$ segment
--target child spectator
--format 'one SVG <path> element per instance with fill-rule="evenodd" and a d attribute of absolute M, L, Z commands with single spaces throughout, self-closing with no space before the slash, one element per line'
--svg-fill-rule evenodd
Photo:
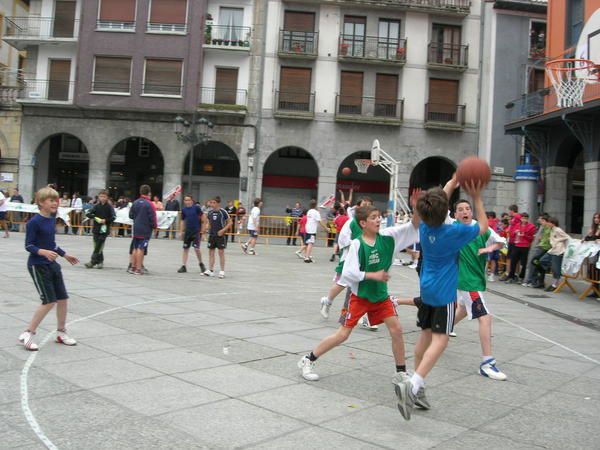
<path fill-rule="evenodd" d="M 200 247 L 201 241 L 201 232 L 207 228 L 207 221 L 206 217 L 202 211 L 200 205 L 194 203 L 193 197 L 187 194 L 184 198 L 184 207 L 181 212 L 180 230 L 180 234 L 183 244 L 182 265 L 177 273 L 187 273 L 186 266 L 189 254 L 190 247 L 193 247 L 202 273 L 206 272 L 206 268 L 202 261 L 201 251 Z"/>
<path fill-rule="evenodd" d="M 154 205 L 150 200 L 151 188 L 147 185 L 140 186 L 140 196 L 133 204 L 129 212 L 129 216 L 133 221 L 133 234 L 132 245 L 133 249 L 132 256 L 132 265 L 129 272 L 138 275 L 143 275 L 143 261 L 152 235 L 152 231 L 157 228 L 157 220 L 156 211 Z"/>
<path fill-rule="evenodd" d="M 103 249 L 107 238 L 110 233 L 110 228 L 116 217 L 115 211 L 108 201 L 108 193 L 105 191 L 101 191 L 98 196 L 99 202 L 91 207 L 86 214 L 87 218 L 92 219 L 93 223 L 92 228 L 94 247 L 90 262 L 86 263 L 85 267 L 89 269 L 91 268 L 102 269 L 104 260 Z"/>

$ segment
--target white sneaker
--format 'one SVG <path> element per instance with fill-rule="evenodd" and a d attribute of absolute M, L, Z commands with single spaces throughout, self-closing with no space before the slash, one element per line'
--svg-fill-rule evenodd
<path fill-rule="evenodd" d="M 412 269 L 416 269 L 418 267 L 418 263 L 416 262 L 411 263 L 408 267 L 408 268 Z"/>
<path fill-rule="evenodd" d="M 329 300 L 327 296 L 321 298 L 321 307 L 320 312 L 322 316 L 324 319 L 328 319 L 329 315 L 329 312 L 331 308 L 332 303 Z"/>
<path fill-rule="evenodd" d="M 457 336 L 456 332 L 453 331 L 449 333 L 449 336 L 452 337 L 457 337 Z"/>
<path fill-rule="evenodd" d="M 319 375 L 314 372 L 315 363 L 309 360 L 308 355 L 304 355 L 298 363 L 298 367 L 302 370 L 302 377 L 308 381 L 315 381 L 319 380 Z"/>
<path fill-rule="evenodd" d="M 220 271 L 218 277 L 220 279 L 226 278 L 225 277 L 225 273 L 224 271 Z"/>
<path fill-rule="evenodd" d="M 66 331 L 57 330 L 57 333 L 55 341 L 56 343 L 60 343 L 69 346 L 73 346 L 77 344 L 77 341 L 73 338 L 67 335 Z"/>
<path fill-rule="evenodd" d="M 20 335 L 18 339 L 20 343 L 24 346 L 26 350 L 33 351 L 38 351 L 39 349 L 38 345 L 33 342 L 33 338 L 35 334 L 29 331 L 25 331 Z"/>
<path fill-rule="evenodd" d="M 496 276 L 494 274 L 490 274 L 487 279 L 488 282 L 496 282 L 497 280 Z"/>
<path fill-rule="evenodd" d="M 360 328 L 362 328 L 371 331 L 378 331 L 378 326 L 376 325 L 371 325 L 368 319 L 368 316 L 365 314 L 361 319 L 359 323 Z"/>
<path fill-rule="evenodd" d="M 299 250 L 295 252 L 296 256 L 300 259 L 304 259 L 304 257 L 301 251 Z"/>
<path fill-rule="evenodd" d="M 482 362 L 480 366 L 479 373 L 480 375 L 496 380 L 503 381 L 507 379 L 507 376 L 496 367 L 496 359 L 489 359 L 489 360 Z"/>
<path fill-rule="evenodd" d="M 203 273 L 206 276 L 210 277 L 214 277 L 214 272 L 212 270 L 208 269 Z"/>
<path fill-rule="evenodd" d="M 393 264 L 395 266 L 399 266 L 403 265 L 400 259 L 394 259 Z"/>

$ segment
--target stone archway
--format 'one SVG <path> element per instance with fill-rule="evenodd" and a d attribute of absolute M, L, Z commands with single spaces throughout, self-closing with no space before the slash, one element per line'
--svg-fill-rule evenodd
<path fill-rule="evenodd" d="M 365 196 L 371 197 L 375 205 L 386 210 L 388 204 L 390 184 L 390 175 L 382 168 L 378 166 L 372 166 L 368 168 L 367 173 L 359 173 L 354 161 L 357 159 L 370 159 L 370 151 L 359 151 L 348 155 L 340 164 L 337 171 L 336 184 L 336 198 L 338 201 L 349 200 L 354 204 L 360 197 Z M 349 175 L 343 175 L 343 168 L 350 168 L 351 172 Z M 352 197 L 350 200 L 350 191 L 352 191 Z"/>
<path fill-rule="evenodd" d="M 150 140 L 140 137 L 131 137 L 122 140 L 113 147 L 108 158 L 108 172 L 107 183 L 110 196 L 114 199 L 124 196 L 133 199 L 137 198 L 140 185 L 149 184 L 154 195 L 161 195 L 163 188 L 164 161 L 161 150 Z"/>
<path fill-rule="evenodd" d="M 283 215 L 287 206 L 292 206 L 298 202 L 307 207 L 310 200 L 317 197 L 319 170 L 316 160 L 309 152 L 299 147 L 287 146 L 279 149 L 272 153 L 266 160 L 263 168 L 262 189 L 262 196 L 264 203 L 264 213 L 268 215 Z"/>
<path fill-rule="evenodd" d="M 229 200 L 237 200 L 239 193 L 240 162 L 234 150 L 224 143 L 217 141 L 211 141 L 205 145 L 199 145 L 194 148 L 194 157 L 192 167 L 192 189 L 191 193 L 196 200 L 203 203 L 216 196 L 220 196 L 224 205 Z M 184 190 L 187 194 L 189 190 L 189 162 L 190 158 L 189 151 L 183 163 L 182 176 Z"/>
<path fill-rule="evenodd" d="M 57 133 L 44 139 L 36 150 L 34 160 L 34 192 L 49 184 L 54 184 L 60 193 L 86 195 L 89 172 L 89 155 L 86 147 L 78 137 L 68 133 Z"/>
<path fill-rule="evenodd" d="M 409 192 L 416 188 L 420 188 L 424 190 L 434 187 L 439 186 L 443 187 L 447 181 L 451 179 L 456 169 L 456 165 L 450 160 L 446 158 L 438 156 L 433 156 L 421 160 L 414 168 L 410 175 L 409 188 Z M 460 189 L 457 189 L 450 200 L 450 208 L 460 197 Z"/>

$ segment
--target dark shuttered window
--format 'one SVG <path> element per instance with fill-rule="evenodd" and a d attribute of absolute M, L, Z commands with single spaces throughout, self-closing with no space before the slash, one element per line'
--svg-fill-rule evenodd
<path fill-rule="evenodd" d="M 95 59 L 94 78 L 92 87 L 92 91 L 99 92 L 130 93 L 131 58 L 127 57 L 109 57 L 97 56 Z"/>

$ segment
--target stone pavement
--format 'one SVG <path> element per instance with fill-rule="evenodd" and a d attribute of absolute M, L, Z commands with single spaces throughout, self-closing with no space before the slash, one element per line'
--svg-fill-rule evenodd
<path fill-rule="evenodd" d="M 597 448 L 600 435 L 600 332 L 509 299 L 540 293 L 523 287 L 494 283 L 488 300 L 496 316 L 494 330 L 494 355 L 510 380 L 498 383 L 477 375 L 480 353 L 476 323 L 461 323 L 442 359 L 427 381 L 432 411 L 416 412 L 408 423 L 398 413 L 390 379 L 394 369 L 388 333 L 356 330 L 347 343 L 317 361 L 321 381 L 310 383 L 300 377 L 296 364 L 301 355 L 336 328 L 335 319 L 323 320 L 318 313 L 319 299 L 330 286 L 333 267 L 327 249 L 316 249 L 317 262 L 309 266 L 296 258 L 290 246 L 258 246 L 258 256 L 244 256 L 236 243 L 227 250 L 228 264 L 226 280 L 203 278 L 193 263 L 188 274 L 175 274 L 180 264 L 180 242 L 152 240 L 147 265 L 150 275 L 138 277 L 126 274 L 128 239 L 111 239 L 107 242 L 105 269 L 101 271 L 69 266 L 61 260 L 71 298 L 70 333 L 80 341 L 73 349 L 48 342 L 37 354 L 27 353 L 16 341 L 39 301 L 24 264 L 23 234 L 12 234 L 11 239 L 0 239 L 0 338 L 0 448 L 45 448 L 39 436 L 46 437 L 49 448 L 70 449 L 307 448 L 352 449 L 389 448 Z M 580 318 L 600 318 L 600 303 L 589 299 L 581 303 L 570 293 L 531 300 L 560 307 Z M 419 291 L 415 272 L 404 267 L 392 267 L 391 291 L 402 296 L 413 296 Z M 406 306 L 399 311 L 406 334 L 408 364 L 412 370 L 416 309 Z M 91 238 L 58 235 L 59 244 L 85 261 L 91 250 Z M 54 317 L 48 317 L 38 335 L 40 341 L 55 325 Z M 31 365 L 26 379 L 22 380 L 27 358 Z"/>

